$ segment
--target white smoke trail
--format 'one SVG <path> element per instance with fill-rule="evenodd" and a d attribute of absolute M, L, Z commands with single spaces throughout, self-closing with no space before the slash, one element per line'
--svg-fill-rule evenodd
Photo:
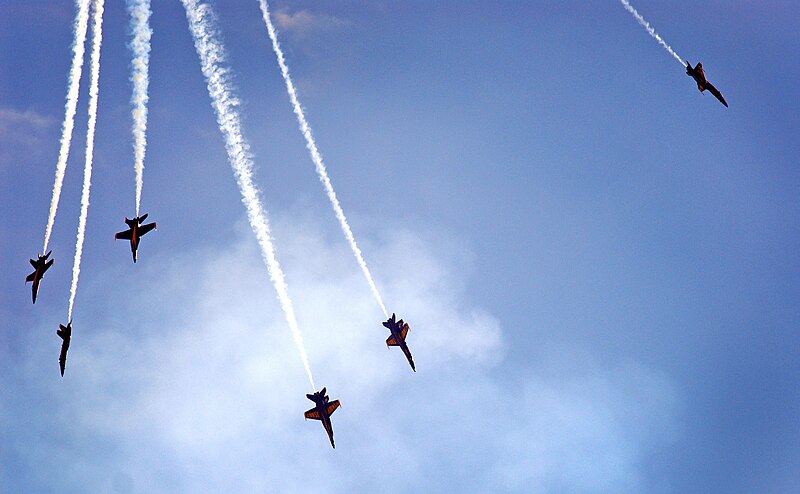
<path fill-rule="evenodd" d="M 100 52 L 102 41 L 102 26 L 104 7 L 104 0 L 94 0 L 92 47 L 90 66 L 91 76 L 88 111 L 89 115 L 86 143 L 86 157 L 83 187 L 81 199 L 81 211 L 77 233 L 75 257 L 73 267 L 73 275 L 70 296 L 68 318 L 71 322 L 79 275 L 89 202 L 91 182 L 94 141 L 97 113 L 99 86 Z"/>
<path fill-rule="evenodd" d="M 677 60 L 685 67 L 686 63 L 678 55 L 655 31 L 650 25 L 627 0 L 620 0 L 626 10 L 634 16 L 637 20 L 648 32 L 651 36 Z"/>
<path fill-rule="evenodd" d="M 132 106 L 134 149 L 136 184 L 136 218 L 139 214 L 143 179 L 144 162 L 146 147 L 146 136 L 148 111 L 149 59 L 151 47 L 150 43 L 152 31 L 149 25 L 149 19 L 151 15 L 150 0 L 128 0 L 128 8 L 131 20 L 130 25 L 133 38 L 129 45 L 133 56 L 131 64 L 132 74 L 133 92 L 131 102 Z"/>
<path fill-rule="evenodd" d="M 265 22 L 291 102 L 295 114 L 308 149 L 320 180 L 323 184 L 330 202 L 344 234 L 369 285 L 374 297 L 384 314 L 388 319 L 388 314 L 382 299 L 355 239 L 328 175 L 322 158 L 319 152 L 312 133 L 301 106 L 282 51 L 278 40 L 276 31 L 270 17 L 269 10 L 266 0 L 259 0 L 264 22 Z"/>
<path fill-rule="evenodd" d="M 248 215 L 248 219 L 260 245 L 263 258 L 276 291 L 312 388 L 316 390 L 307 355 L 283 273 L 276 257 L 268 221 L 259 194 L 252 180 L 253 161 L 249 145 L 242 134 L 240 114 L 238 110 L 239 102 L 230 79 L 230 69 L 224 65 L 226 56 L 217 25 L 216 17 L 210 5 L 206 4 L 199 4 L 197 0 L 182 0 L 196 48 L 220 129 L 224 137 L 230 164 L 234 172 Z"/>
<path fill-rule="evenodd" d="M 61 191 L 67 163 L 74 125 L 74 119 L 78 100 L 85 49 L 85 41 L 88 24 L 90 0 L 79 0 L 74 26 L 73 55 L 68 83 L 67 98 L 65 108 L 65 117 L 62 126 L 62 133 L 59 154 L 56 167 L 56 173 L 47 225 L 46 229 L 42 254 L 46 254 L 55 219 L 60 198 Z"/>

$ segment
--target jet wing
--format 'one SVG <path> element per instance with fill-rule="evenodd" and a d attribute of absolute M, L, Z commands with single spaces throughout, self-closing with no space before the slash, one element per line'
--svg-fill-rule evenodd
<path fill-rule="evenodd" d="M 408 323 L 405 323 L 402 328 L 400 334 L 400 338 L 404 341 L 409 330 L 409 326 Z"/>
<path fill-rule="evenodd" d="M 340 406 L 340 404 L 339 400 L 335 400 L 327 404 L 327 414 L 330 415 Z"/>
<path fill-rule="evenodd" d="M 408 323 L 405 323 L 400 331 L 399 336 L 400 340 L 404 341 L 409 330 L 409 326 Z M 386 341 L 387 346 L 399 346 L 399 342 L 397 340 L 394 336 L 390 336 Z"/>
<path fill-rule="evenodd" d="M 156 228 L 156 222 L 153 222 L 153 223 L 142 225 L 138 228 L 139 235 L 140 237 L 144 235 L 152 230 Z"/>
<path fill-rule="evenodd" d="M 130 240 L 132 236 L 132 229 L 130 229 L 125 231 L 119 232 L 115 234 L 115 239 L 119 239 Z"/>
<path fill-rule="evenodd" d="M 308 419 L 321 420 L 321 417 L 318 410 L 316 408 L 309 410 L 304 413 L 305 418 Z"/>
<path fill-rule="evenodd" d="M 706 82 L 705 86 L 709 91 L 712 94 L 726 107 L 728 107 L 728 105 L 721 93 L 718 89 L 711 84 Z"/>
<path fill-rule="evenodd" d="M 36 273 L 35 271 L 34 273 L 32 273 L 26 277 L 26 283 L 35 281 Z"/>

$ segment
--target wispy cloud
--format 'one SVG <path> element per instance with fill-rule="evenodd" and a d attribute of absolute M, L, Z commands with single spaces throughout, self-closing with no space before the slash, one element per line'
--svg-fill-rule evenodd
<path fill-rule="evenodd" d="M 36 112 L 32 110 L 21 111 L 10 108 L 0 108 L 0 163 L 4 163 L 20 155 L 34 153 L 37 157 L 41 155 L 44 141 L 51 133 L 56 122 L 54 118 Z"/>
<path fill-rule="evenodd" d="M 31 110 L 21 111 L 8 108 L 0 108 L 0 139 L 5 138 L 13 131 L 23 132 L 28 131 L 37 131 L 48 128 L 54 124 L 55 120 L 51 117 L 43 115 Z"/>
<path fill-rule="evenodd" d="M 7 403 L 21 403 L 7 410 L 7 465 L 26 465 L 12 479 L 31 490 L 59 482 L 61 492 L 100 492 L 119 487 L 134 492 L 314 492 L 322 478 L 328 492 L 591 492 L 643 492 L 650 486 L 640 469 L 643 457 L 671 439 L 676 408 L 675 387 L 664 376 L 631 363 L 607 367 L 590 364 L 591 358 L 569 363 L 569 371 L 538 375 L 532 367 L 503 376 L 504 339 L 498 320 L 486 310 L 466 303 L 459 287 L 465 285 L 464 266 L 409 231 L 389 245 L 373 245 L 377 266 L 386 269 L 386 289 L 396 301 L 399 315 L 412 323 L 408 341 L 420 371 L 413 374 L 401 354 L 385 347 L 381 317 L 341 241 L 333 248 L 315 223 L 276 222 L 284 247 L 286 266 L 311 357 L 317 365 L 319 380 L 343 406 L 333 417 L 338 449 L 331 450 L 320 424 L 301 419 L 308 406 L 304 373 L 269 284 L 251 271 L 260 262 L 257 246 L 244 231 L 233 247 L 221 252 L 198 251 L 149 259 L 113 301 L 102 296 L 131 266 L 115 268 L 84 290 L 97 306 L 75 321 L 75 336 L 67 378 L 58 377 L 56 337 L 51 334 L 24 359 L 25 373 L 12 378 Z M 48 457 L 69 466 L 69 475 L 49 466 Z M 392 469 L 403 474 L 386 477 Z"/>
<path fill-rule="evenodd" d="M 308 10 L 302 10 L 293 12 L 283 9 L 275 12 L 274 17 L 276 22 L 281 29 L 299 36 L 305 36 L 315 32 L 326 31 L 343 27 L 349 25 L 348 21 L 337 17 L 321 13 L 315 13 Z"/>

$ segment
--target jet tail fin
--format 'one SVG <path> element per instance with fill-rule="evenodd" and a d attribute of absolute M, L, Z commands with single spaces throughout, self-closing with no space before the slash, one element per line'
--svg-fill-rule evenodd
<path fill-rule="evenodd" d="M 59 328 L 56 333 L 64 341 L 65 337 L 69 337 L 71 333 L 71 320 L 67 327 L 63 325 L 59 324 Z"/>
<path fill-rule="evenodd" d="M 396 323 L 396 316 L 394 312 L 391 317 L 384 322 L 382 322 L 382 325 L 387 328 L 391 329 L 392 325 Z"/>

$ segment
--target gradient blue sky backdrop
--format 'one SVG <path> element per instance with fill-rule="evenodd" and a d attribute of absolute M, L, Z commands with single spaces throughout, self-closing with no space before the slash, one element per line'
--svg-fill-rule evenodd
<path fill-rule="evenodd" d="M 398 350 L 386 351 L 382 317 L 336 224 L 299 134 L 256 1 L 214 1 L 243 104 L 245 131 L 255 154 L 257 182 L 263 194 L 316 379 L 344 404 L 334 417 L 337 450 L 331 450 L 319 424 L 301 420 L 309 387 L 241 205 L 180 2 L 154 0 L 149 132 L 142 207 L 160 227 L 142 241 L 139 264 L 132 265 L 128 246 L 112 239 L 134 209 L 127 14 L 123 2 L 106 2 L 92 199 L 67 374 L 59 377 L 57 325 L 65 322 L 83 170 L 88 73 L 85 69 L 72 150 L 51 244 L 55 260 L 32 307 L 27 262 L 41 247 L 53 180 L 69 65 L 73 6 L 68 2 L 10 0 L 0 4 L 0 486 L 0 492 L 315 492 L 476 492 L 786 493 L 800 490 L 799 230 L 800 126 L 799 3 L 792 1 L 639 1 L 633 4 L 682 57 L 703 62 L 709 79 L 724 93 L 730 108 L 699 92 L 680 67 L 616 1 L 502 2 L 277 1 L 272 4 L 284 49 L 333 182 L 389 309 L 411 322 L 409 341 L 419 372 L 413 375 Z"/>

